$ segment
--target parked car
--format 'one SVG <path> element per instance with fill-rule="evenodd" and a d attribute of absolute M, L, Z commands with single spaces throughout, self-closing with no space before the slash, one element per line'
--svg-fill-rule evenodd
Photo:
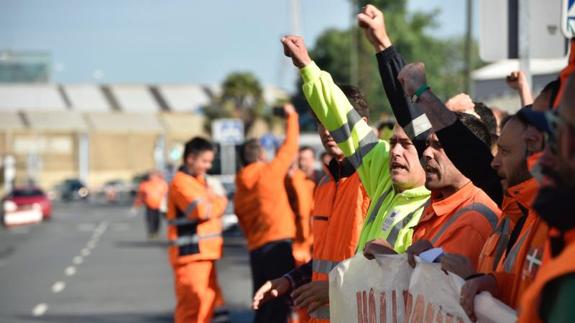
<path fill-rule="evenodd" d="M 39 222 L 48 220 L 51 218 L 52 210 L 52 205 L 50 200 L 43 190 L 35 186 L 23 186 L 14 189 L 2 199 L 3 217 L 3 223 L 8 226 Z"/>
<path fill-rule="evenodd" d="M 81 180 L 77 179 L 65 179 L 58 187 L 58 191 L 61 199 L 64 201 L 80 200 L 87 199 L 89 195 L 89 191 L 87 187 Z"/>

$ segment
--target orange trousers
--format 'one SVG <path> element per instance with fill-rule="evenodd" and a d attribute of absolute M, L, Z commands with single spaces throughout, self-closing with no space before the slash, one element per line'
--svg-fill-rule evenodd
<path fill-rule="evenodd" d="M 215 307 L 220 306 L 224 303 L 222 294 L 217 279 L 217 275 L 215 261 L 207 260 L 209 261 L 195 261 L 185 265 L 181 265 L 174 267 L 175 288 L 176 296 L 176 307 L 174 317 L 174 323 L 210 323 L 214 312 Z"/>

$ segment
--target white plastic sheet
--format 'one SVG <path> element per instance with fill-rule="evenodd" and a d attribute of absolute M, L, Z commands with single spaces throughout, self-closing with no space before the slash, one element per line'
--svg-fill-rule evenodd
<path fill-rule="evenodd" d="M 330 317 L 332 322 L 339 323 L 428 322 L 470 322 L 459 302 L 460 291 L 464 281 L 456 275 L 442 271 L 439 264 L 418 263 L 414 270 L 408 265 L 406 255 L 382 255 L 371 261 L 359 254 L 339 264 L 330 274 Z M 476 297 L 476 314 L 481 322 L 514 322 L 516 318 L 514 311 L 486 293 Z"/>

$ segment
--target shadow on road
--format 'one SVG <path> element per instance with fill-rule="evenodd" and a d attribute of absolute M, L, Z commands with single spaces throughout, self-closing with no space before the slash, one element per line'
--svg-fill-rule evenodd
<path fill-rule="evenodd" d="M 162 240 L 158 240 L 156 241 L 119 241 L 115 242 L 115 246 L 119 248 L 164 248 L 162 249 L 168 248 L 169 244 L 168 241 Z"/>
<path fill-rule="evenodd" d="M 70 322 L 97 323 L 125 323 L 130 322 L 153 323 L 166 323 L 173 322 L 173 318 L 172 313 L 160 313 L 156 314 L 150 313 L 145 314 L 129 313 L 111 313 L 109 314 L 84 314 L 48 315 L 36 318 L 28 317 L 19 317 L 19 319 L 25 320 L 31 322 L 51 322 L 66 323 Z"/>

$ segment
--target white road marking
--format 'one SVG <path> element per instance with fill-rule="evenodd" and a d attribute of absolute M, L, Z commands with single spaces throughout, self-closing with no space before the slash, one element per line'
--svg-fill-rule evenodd
<path fill-rule="evenodd" d="M 86 256 L 90 255 L 91 251 L 88 249 L 86 248 L 81 251 L 82 256 L 86 257 Z"/>
<path fill-rule="evenodd" d="M 32 311 L 33 316 L 37 317 L 41 316 L 45 314 L 48 308 L 47 304 L 43 303 L 36 305 Z"/>
<path fill-rule="evenodd" d="M 83 258 L 79 256 L 75 256 L 77 257 L 74 257 L 73 262 L 74 264 L 78 265 L 83 263 Z"/>
<path fill-rule="evenodd" d="M 65 269 L 65 274 L 68 276 L 72 276 L 76 274 L 76 268 L 72 266 L 70 266 Z"/>
<path fill-rule="evenodd" d="M 96 242 L 92 241 L 89 241 L 87 244 L 87 248 L 90 249 L 94 249 L 96 245 Z"/>
<path fill-rule="evenodd" d="M 66 286 L 65 282 L 59 281 L 55 283 L 54 284 L 52 287 L 52 292 L 55 293 L 60 293 Z"/>

